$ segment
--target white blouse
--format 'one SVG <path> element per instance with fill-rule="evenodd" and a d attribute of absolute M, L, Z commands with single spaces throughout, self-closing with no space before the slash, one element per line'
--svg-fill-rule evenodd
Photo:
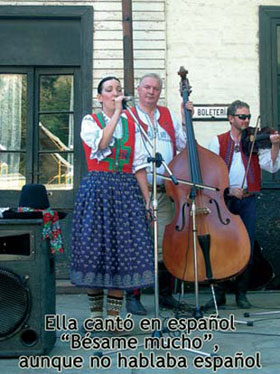
<path fill-rule="evenodd" d="M 100 161 L 106 158 L 112 153 L 110 148 L 114 145 L 116 139 L 121 139 L 123 134 L 122 123 L 120 117 L 114 131 L 113 136 L 107 148 L 100 150 L 99 145 L 103 137 L 103 129 L 101 129 L 91 115 L 87 115 L 82 119 L 81 130 L 80 135 L 82 139 L 91 149 L 90 159 L 96 159 Z M 144 151 L 140 132 L 136 127 L 135 134 L 135 142 L 134 157 L 132 165 L 132 172 L 134 173 L 143 168 L 145 168 L 148 166 L 147 157 Z M 106 126 L 110 120 L 110 119 L 104 112 L 102 112 Z"/>

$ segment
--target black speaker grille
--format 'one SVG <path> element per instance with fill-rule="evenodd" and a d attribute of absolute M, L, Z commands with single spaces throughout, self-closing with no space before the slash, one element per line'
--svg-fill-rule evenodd
<path fill-rule="evenodd" d="M 0 340 L 3 340 L 11 336 L 17 332 L 22 326 L 28 318 L 31 309 L 30 300 L 30 296 L 28 288 L 25 285 L 20 276 L 6 269 L 0 268 Z"/>

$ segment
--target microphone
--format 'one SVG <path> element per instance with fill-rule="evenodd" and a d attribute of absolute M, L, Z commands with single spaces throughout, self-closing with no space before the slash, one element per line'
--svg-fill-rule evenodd
<path fill-rule="evenodd" d="M 126 97 L 122 99 L 122 104 L 123 110 L 127 109 L 127 105 L 128 107 L 127 103 L 131 101 L 132 103 L 134 99 L 132 96 L 126 96 Z"/>

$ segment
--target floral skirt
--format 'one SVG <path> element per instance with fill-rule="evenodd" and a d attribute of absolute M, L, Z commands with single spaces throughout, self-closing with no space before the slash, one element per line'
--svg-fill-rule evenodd
<path fill-rule="evenodd" d="M 146 217 L 144 201 L 137 181 L 134 175 L 126 173 L 96 172 L 89 172 L 82 182 L 77 194 L 73 215 L 72 232 L 72 245 L 70 271 L 71 282 L 77 286 L 92 288 L 125 289 L 141 288 L 153 285 L 154 281 L 154 261 L 153 242 Z"/>

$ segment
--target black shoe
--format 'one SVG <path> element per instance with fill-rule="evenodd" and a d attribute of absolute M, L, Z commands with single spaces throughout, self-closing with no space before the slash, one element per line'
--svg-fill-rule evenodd
<path fill-rule="evenodd" d="M 143 305 L 142 304 L 139 298 L 138 298 L 133 295 L 127 295 L 126 302 L 126 306 L 127 312 L 136 315 L 147 315 L 147 311 Z"/>
<path fill-rule="evenodd" d="M 217 292 L 215 293 L 216 297 L 216 300 L 217 306 L 222 306 L 226 304 L 226 300 L 225 293 Z M 215 309 L 215 306 L 213 298 L 212 298 L 205 304 L 204 308 L 205 310 L 210 309 Z"/>
<path fill-rule="evenodd" d="M 172 295 L 159 295 L 159 302 L 160 306 L 169 309 L 180 309 L 182 306 L 182 304 L 175 299 Z"/>
<path fill-rule="evenodd" d="M 247 309 L 251 308 L 251 305 L 247 298 L 245 293 L 240 293 L 236 294 L 236 302 L 237 306 L 241 309 Z"/>

